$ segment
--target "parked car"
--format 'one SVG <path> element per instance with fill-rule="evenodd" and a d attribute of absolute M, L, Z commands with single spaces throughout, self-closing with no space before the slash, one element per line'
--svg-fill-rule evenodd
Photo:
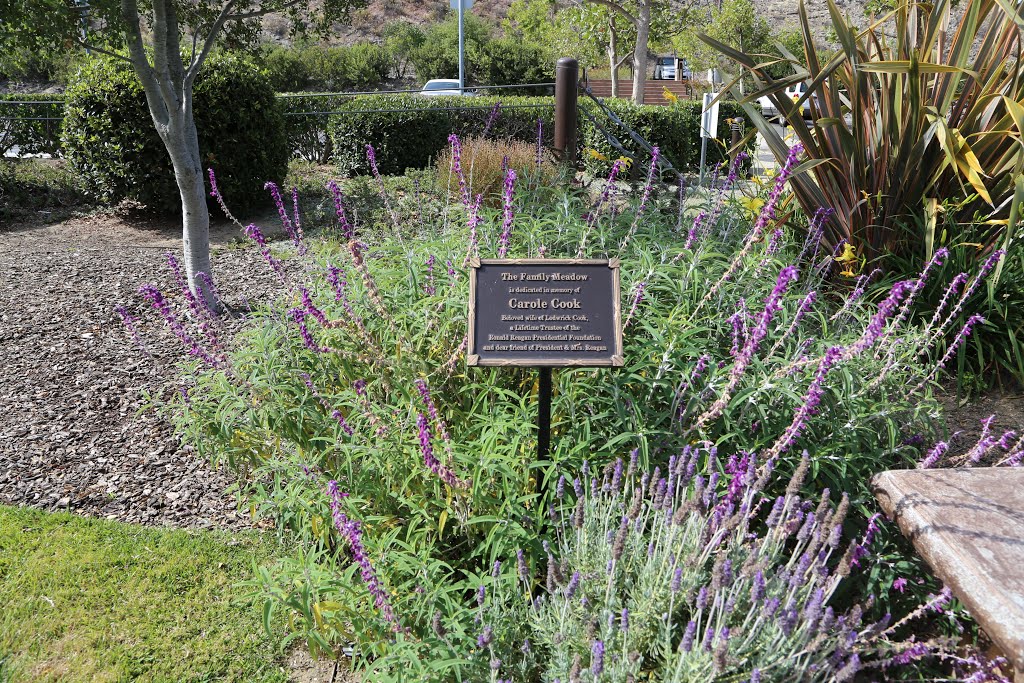
<path fill-rule="evenodd" d="M 654 70 L 654 80 L 676 80 L 677 59 L 673 56 L 663 56 L 656 59 Z"/>
<path fill-rule="evenodd" d="M 781 120 L 783 117 L 776 106 L 775 102 L 769 96 L 763 96 L 757 99 L 757 103 L 761 106 L 763 115 L 770 120 Z M 808 86 L 806 82 L 800 82 L 800 83 L 787 87 L 783 96 L 795 103 L 807 93 Z M 811 103 L 812 99 L 817 105 L 817 94 L 815 93 L 801 103 L 801 113 L 804 118 L 810 118 L 811 114 Z"/>
<path fill-rule="evenodd" d="M 446 96 L 459 95 L 459 81 L 456 79 L 432 79 L 427 82 L 420 91 L 419 94 L 423 96 Z M 466 88 L 462 94 L 471 96 L 477 94 Z"/>

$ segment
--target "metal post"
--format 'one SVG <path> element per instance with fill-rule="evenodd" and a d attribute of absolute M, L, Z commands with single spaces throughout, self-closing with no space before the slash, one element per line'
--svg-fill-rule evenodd
<path fill-rule="evenodd" d="M 557 155 L 564 162 L 575 168 L 576 162 L 577 132 L 578 68 L 578 62 L 575 58 L 564 57 L 557 61 L 555 75 L 554 149 Z"/>
<path fill-rule="evenodd" d="M 552 386 L 552 368 L 542 366 L 539 370 L 538 397 L 538 432 L 537 461 L 543 461 L 547 459 L 550 451 L 550 433 Z"/>
<path fill-rule="evenodd" d="M 457 0 L 458 4 L 458 39 L 459 61 L 459 94 L 464 96 L 465 80 L 464 29 L 464 12 L 465 0 Z"/>

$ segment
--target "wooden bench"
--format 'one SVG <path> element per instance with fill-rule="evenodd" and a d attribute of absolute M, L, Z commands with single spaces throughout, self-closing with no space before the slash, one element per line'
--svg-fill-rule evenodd
<path fill-rule="evenodd" d="M 1015 683 L 1024 683 L 1024 469 L 1012 468 L 952 469 L 887 471 L 872 478 L 873 493 L 890 519 L 894 520 L 936 574 L 966 607 L 1015 668 Z"/>

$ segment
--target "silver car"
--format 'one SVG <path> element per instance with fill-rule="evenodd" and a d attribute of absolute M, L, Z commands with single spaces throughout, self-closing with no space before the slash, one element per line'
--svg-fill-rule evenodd
<path fill-rule="evenodd" d="M 459 81 L 456 79 L 432 79 L 427 82 L 420 91 L 419 94 L 425 96 L 456 96 L 460 95 L 459 88 Z M 465 89 L 462 94 L 467 95 L 476 95 L 472 91 Z"/>

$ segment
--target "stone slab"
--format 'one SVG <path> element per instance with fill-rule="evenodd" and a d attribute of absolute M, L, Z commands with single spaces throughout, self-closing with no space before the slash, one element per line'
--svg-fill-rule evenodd
<path fill-rule="evenodd" d="M 985 631 L 1012 662 L 1020 680 L 1024 667 L 1024 469 L 1010 468 L 950 469 L 887 471 L 872 478 L 873 493 L 890 519 L 894 520 L 936 574 L 963 603 Z"/>

